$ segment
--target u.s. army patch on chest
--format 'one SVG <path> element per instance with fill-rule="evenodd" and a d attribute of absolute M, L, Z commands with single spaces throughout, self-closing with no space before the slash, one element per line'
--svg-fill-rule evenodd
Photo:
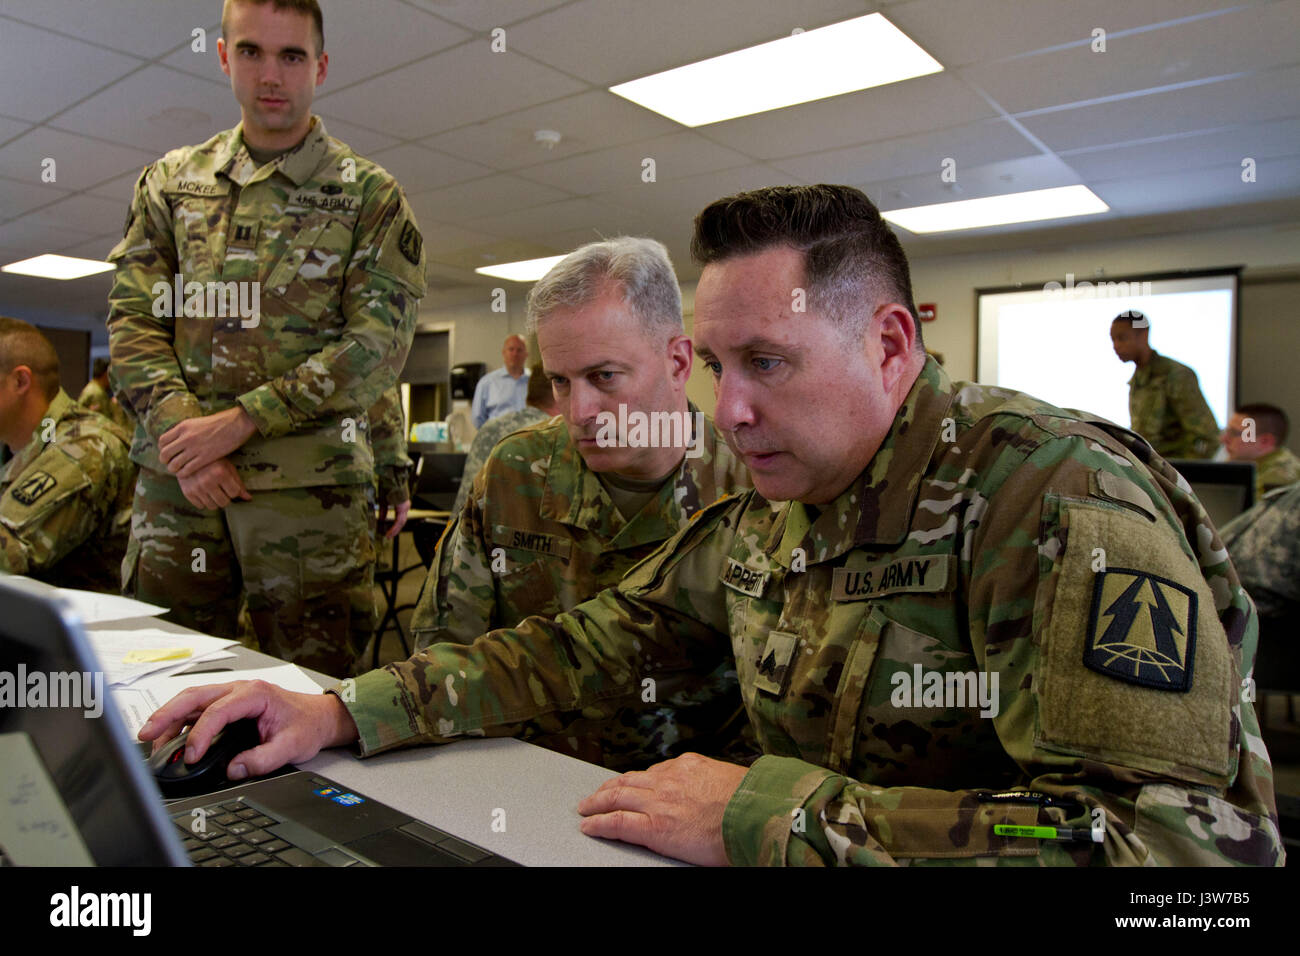
<path fill-rule="evenodd" d="M 1124 681 L 1158 689 L 1184 693 L 1190 690 L 1192 681 L 1197 617 L 1197 596 L 1192 590 L 1155 575 L 1133 569 L 1111 568 L 1096 574 L 1087 638 L 1084 645 L 1083 663 L 1090 669 Z"/>
<path fill-rule="evenodd" d="M 57 480 L 47 472 L 37 471 L 27 477 L 19 484 L 14 487 L 11 493 L 14 499 L 23 504 L 29 506 L 33 504 L 57 484 Z"/>

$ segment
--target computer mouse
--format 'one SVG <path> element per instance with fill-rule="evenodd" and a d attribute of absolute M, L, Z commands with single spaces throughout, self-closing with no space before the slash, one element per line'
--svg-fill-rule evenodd
<path fill-rule="evenodd" d="M 190 731 L 184 732 L 161 748 L 148 759 L 148 766 L 164 797 L 169 799 L 208 793 L 234 784 L 226 777 L 226 769 L 235 756 L 256 746 L 261 742 L 256 719 L 246 718 L 231 723 L 218 732 L 204 754 L 194 764 L 186 764 L 183 758 Z"/>

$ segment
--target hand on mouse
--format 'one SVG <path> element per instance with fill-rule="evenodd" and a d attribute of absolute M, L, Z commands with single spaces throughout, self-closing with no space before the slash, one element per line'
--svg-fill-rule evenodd
<path fill-rule="evenodd" d="M 294 693 L 260 680 L 194 687 L 183 691 L 151 715 L 139 732 L 139 739 L 154 741 L 154 751 L 192 724 L 184 759 L 189 764 L 201 757 L 217 733 L 228 724 L 245 717 L 256 719 L 262 744 L 235 757 L 226 773 L 231 780 L 268 773 L 286 764 L 308 761 L 323 748 L 342 745 L 359 739 L 356 726 L 343 703 L 335 695 Z"/>

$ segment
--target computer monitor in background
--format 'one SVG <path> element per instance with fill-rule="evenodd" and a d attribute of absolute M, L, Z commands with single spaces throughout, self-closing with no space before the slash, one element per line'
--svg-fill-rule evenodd
<path fill-rule="evenodd" d="M 1188 482 L 1218 529 L 1254 504 L 1256 475 L 1254 462 L 1243 462 L 1172 459 L 1168 461 Z"/>
<path fill-rule="evenodd" d="M 0 781 L 0 859 L 10 865 L 69 866 L 189 865 L 166 813 L 159 793 L 110 696 L 109 689 L 79 620 L 61 604 L 48 585 L 0 576 Z"/>

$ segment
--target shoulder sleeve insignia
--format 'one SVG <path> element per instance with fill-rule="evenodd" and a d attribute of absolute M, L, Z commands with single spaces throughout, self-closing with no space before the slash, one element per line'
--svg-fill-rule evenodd
<path fill-rule="evenodd" d="M 33 504 L 49 491 L 56 486 L 57 482 L 53 475 L 43 471 L 37 471 L 27 477 L 19 484 L 14 487 L 11 492 L 13 498 L 22 504 L 29 506 Z"/>
<path fill-rule="evenodd" d="M 1197 615 L 1197 594 L 1179 584 L 1146 572 L 1120 568 L 1111 568 L 1095 576 L 1088 635 L 1084 645 L 1083 663 L 1091 670 L 1124 681 L 1156 689 L 1185 693 L 1191 690 Z"/>
<path fill-rule="evenodd" d="M 412 221 L 408 220 L 402 226 L 399 242 L 399 248 L 403 255 L 411 264 L 416 266 L 420 264 L 422 248 L 422 237 L 418 229 Z"/>

